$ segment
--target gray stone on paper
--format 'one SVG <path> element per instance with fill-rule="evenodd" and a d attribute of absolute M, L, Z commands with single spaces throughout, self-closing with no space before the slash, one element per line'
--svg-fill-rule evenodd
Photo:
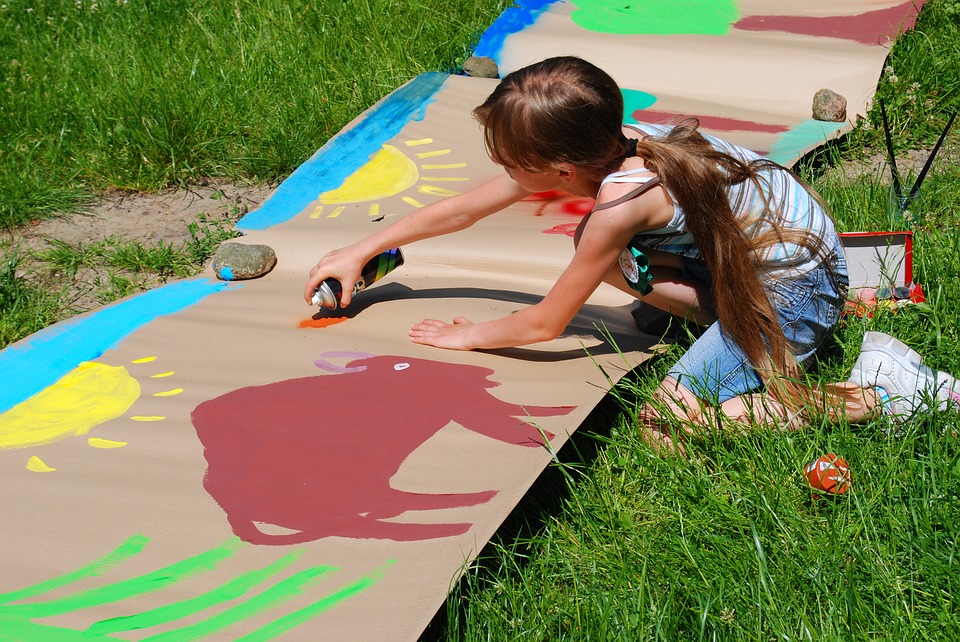
<path fill-rule="evenodd" d="M 269 272 L 276 265 L 277 259 L 274 249 L 266 245 L 233 243 L 229 242 L 221 244 L 214 256 L 212 266 L 218 278 L 225 281 L 242 280 L 257 278 Z"/>

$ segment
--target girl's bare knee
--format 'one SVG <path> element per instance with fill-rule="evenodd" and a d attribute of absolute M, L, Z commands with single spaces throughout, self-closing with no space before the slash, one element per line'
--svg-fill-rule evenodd
<path fill-rule="evenodd" d="M 699 400 L 676 380 L 668 377 L 660 385 L 654 393 L 651 400 L 643 406 L 638 414 L 638 423 L 642 438 L 657 450 L 673 452 L 684 454 L 682 441 L 691 431 L 690 424 L 695 424 L 700 414 Z"/>
<path fill-rule="evenodd" d="M 749 426 L 765 426 L 777 429 L 794 431 L 803 427 L 804 421 L 800 412 L 792 412 L 780 402 L 765 394 L 755 393 L 732 398 L 722 403 L 720 407 L 720 414 L 730 426 L 737 427 L 745 431 Z"/>
<path fill-rule="evenodd" d="M 638 425 L 641 438 L 654 450 L 662 454 L 678 454 L 682 456 L 686 453 L 682 445 L 682 432 L 678 427 L 677 422 L 664 420 L 658 411 L 650 404 L 645 404 L 638 416 Z"/>

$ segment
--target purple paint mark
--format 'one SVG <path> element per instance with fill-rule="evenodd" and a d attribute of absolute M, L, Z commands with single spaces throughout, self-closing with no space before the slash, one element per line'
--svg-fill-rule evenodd
<path fill-rule="evenodd" d="M 313 363 L 320 369 L 339 374 L 351 372 L 356 372 L 364 369 L 363 365 L 350 368 L 337 365 L 326 359 L 318 359 Z M 343 352 L 333 351 L 324 353 L 320 356 L 334 358 L 362 359 L 374 356 L 376 356 L 370 353 L 351 351 Z"/>
<path fill-rule="evenodd" d="M 543 438 L 537 428 L 522 418 L 569 414 L 573 407 L 529 406 L 505 403 L 487 392 L 499 384 L 487 378 L 495 373 L 488 368 L 393 356 L 375 356 L 350 361 L 342 374 L 307 377 L 236 390 L 198 405 L 191 416 L 209 463 L 203 486 L 225 511 L 233 531 L 246 542 L 275 545 L 300 543 L 331 536 L 411 541 L 458 535 L 469 530 L 471 523 L 400 523 L 384 521 L 410 511 L 470 506 L 488 502 L 498 491 L 446 494 L 413 493 L 391 488 L 390 481 L 410 454 L 452 421 L 472 431 L 500 441 L 527 447 L 541 447 Z M 276 527 L 289 530 L 278 534 Z"/>
<path fill-rule="evenodd" d="M 894 39 L 899 33 L 908 31 L 914 27 L 920 10 L 926 0 L 908 0 L 896 6 L 855 15 L 817 17 L 772 15 L 768 16 L 751 16 L 740 20 L 733 25 L 735 29 L 755 31 L 777 31 L 805 35 L 843 39 L 870 45 L 886 44 L 889 39 Z"/>
<path fill-rule="evenodd" d="M 641 123 L 664 124 L 670 124 L 683 117 L 696 117 L 704 129 L 719 131 L 743 131 L 779 134 L 788 131 L 789 127 L 782 125 L 760 123 L 752 121 L 733 118 L 704 115 L 682 114 L 675 112 L 648 110 L 639 110 L 633 113 L 633 118 Z"/>

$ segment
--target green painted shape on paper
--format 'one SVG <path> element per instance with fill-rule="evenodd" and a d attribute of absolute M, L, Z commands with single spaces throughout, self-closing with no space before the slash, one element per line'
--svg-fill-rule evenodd
<path fill-rule="evenodd" d="M 594 32 L 632 35 L 727 35 L 732 24 L 740 17 L 734 0 L 572 0 L 576 8 L 571 15 L 572 21 L 580 27 Z"/>
<path fill-rule="evenodd" d="M 287 555 L 265 567 L 247 572 L 207 593 L 190 599 L 166 605 L 134 615 L 102 620 L 88 627 L 86 635 L 104 635 L 117 632 L 144 629 L 164 623 L 180 619 L 227 601 L 239 598 L 251 589 L 267 580 L 288 567 L 301 556 L 302 552 L 298 551 Z"/>
<path fill-rule="evenodd" d="M 766 155 L 770 159 L 785 165 L 791 165 L 808 150 L 818 147 L 836 136 L 839 131 L 849 124 L 845 122 L 829 122 L 807 119 L 792 128 L 788 131 L 778 135 Z"/>
<path fill-rule="evenodd" d="M 6 636 L 2 639 L 17 640 L 34 640 L 46 642 L 88 642 L 99 639 L 104 640 L 111 640 L 116 638 L 100 637 L 90 637 L 79 631 L 46 625 L 33 623 L 18 616 L 7 616 L 0 614 L 0 630 Z"/>
<path fill-rule="evenodd" d="M 113 567 L 140 553 L 150 540 L 142 535 L 138 535 L 128 539 L 112 552 L 79 569 L 35 585 L 0 595 L 0 604 L 4 604 L 25 599 L 36 596 L 86 578 L 98 576 Z"/>
<path fill-rule="evenodd" d="M 251 617 L 302 594 L 304 589 L 314 585 L 323 579 L 326 574 L 337 569 L 327 566 L 317 566 L 299 572 L 267 589 L 246 601 L 195 624 L 164 633 L 144 638 L 143 642 L 179 641 L 186 639 L 199 639 L 217 632 L 244 619 Z"/>
<path fill-rule="evenodd" d="M 122 600 L 137 595 L 154 591 L 180 581 L 196 573 L 212 570 L 222 561 L 229 558 L 244 545 L 238 538 L 233 538 L 224 544 L 200 554 L 173 564 L 159 570 L 136 577 L 50 601 L 16 605 L 0 606 L 0 615 L 9 616 L 22 616 L 30 619 L 47 617 Z"/>
<path fill-rule="evenodd" d="M 638 122 L 632 115 L 639 111 L 650 108 L 657 101 L 656 96 L 639 90 L 621 89 L 624 101 L 624 123 L 634 123 Z"/>
<path fill-rule="evenodd" d="M 303 551 L 293 551 L 264 567 L 247 571 L 204 594 L 131 615 L 111 618 L 93 623 L 83 631 L 39 623 L 35 620 L 119 601 L 140 594 L 159 590 L 195 574 L 213 570 L 222 562 L 232 557 L 245 544 L 236 537 L 215 548 L 147 574 L 55 599 L 24 604 L 9 603 L 33 598 L 82 580 L 100 576 L 113 567 L 141 553 L 150 539 L 139 535 L 127 540 L 114 551 L 76 570 L 32 586 L 0 595 L 0 630 L 11 639 L 69 642 L 118 639 L 111 634 L 160 626 L 242 598 L 254 588 L 270 581 L 301 558 Z M 315 566 L 298 572 L 273 584 L 255 595 L 203 620 L 141 639 L 152 641 L 198 639 L 211 635 L 299 596 L 322 581 L 338 568 L 331 566 Z M 346 584 L 304 607 L 276 619 L 241 638 L 245 640 L 268 640 L 305 623 L 325 611 L 377 584 L 385 576 L 385 569 L 396 562 L 392 560 L 359 579 Z"/>
<path fill-rule="evenodd" d="M 386 568 L 394 564 L 396 560 L 391 560 L 379 569 L 374 570 L 371 574 L 344 586 L 333 593 L 315 602 L 309 606 L 294 612 L 277 620 L 238 640 L 245 642 L 252 642 L 271 639 L 306 622 L 343 601 L 377 584 L 384 577 Z"/>

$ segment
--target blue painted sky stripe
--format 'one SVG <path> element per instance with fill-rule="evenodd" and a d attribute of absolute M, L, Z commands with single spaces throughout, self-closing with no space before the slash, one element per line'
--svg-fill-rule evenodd
<path fill-rule="evenodd" d="M 515 5 L 507 8 L 482 35 L 474 51 L 474 56 L 484 56 L 492 58 L 500 65 L 500 55 L 504 44 L 507 37 L 524 29 L 533 24 L 538 16 L 547 9 L 548 5 L 552 4 L 557 0 L 518 0 Z"/>
<path fill-rule="evenodd" d="M 177 312 L 198 302 L 208 296 L 226 288 L 239 286 L 204 278 L 175 282 L 122 301 L 85 316 L 63 321 L 38 332 L 22 342 L 0 351 L 0 380 L 6 383 L 0 387 L 0 413 L 4 412 L 54 383 L 82 362 L 96 359 L 145 324 L 159 317 Z"/>
<path fill-rule="evenodd" d="M 301 212 L 322 193 L 337 188 L 352 174 L 365 164 L 383 144 L 398 134 L 409 121 L 422 119 L 425 109 L 449 75 L 437 72 L 422 74 L 389 95 L 371 109 L 359 123 L 335 136 L 288 177 L 262 207 L 248 214 L 238 222 L 237 227 L 243 231 L 263 230 L 292 218 Z"/>

